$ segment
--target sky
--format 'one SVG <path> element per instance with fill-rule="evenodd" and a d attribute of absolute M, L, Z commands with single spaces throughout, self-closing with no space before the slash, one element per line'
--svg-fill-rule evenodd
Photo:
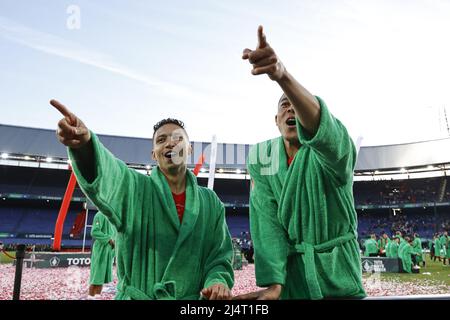
<path fill-rule="evenodd" d="M 241 59 L 243 48 L 256 48 L 258 25 L 263 25 L 267 40 L 291 74 L 312 93 L 323 98 L 330 110 L 347 128 L 353 139 L 362 138 L 362 146 L 394 144 L 450 137 L 444 115 L 450 116 L 450 0 L 367 1 L 363 0 L 228 1 L 147 1 L 141 0 L 103 1 L 0 0 L 0 123 L 41 128 L 54 129 L 61 116 L 48 102 L 52 97 L 62 102 L 92 130 L 99 134 L 151 138 L 154 124 L 163 118 L 174 117 L 183 120 L 192 141 L 210 141 L 214 134 L 221 143 L 256 143 L 279 135 L 274 119 L 281 88 L 265 75 L 253 76 L 248 62 Z"/>

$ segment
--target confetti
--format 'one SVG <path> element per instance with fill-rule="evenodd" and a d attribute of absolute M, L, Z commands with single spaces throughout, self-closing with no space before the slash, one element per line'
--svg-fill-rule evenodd
<path fill-rule="evenodd" d="M 90 269 L 86 267 L 75 267 L 47 269 L 25 268 L 23 270 L 22 282 L 20 298 L 24 300 L 88 300 L 89 275 Z M 371 276 L 363 279 L 363 283 L 368 296 L 393 296 L 435 294 L 448 294 L 450 291 L 450 287 L 444 283 L 428 279 L 417 282 L 404 282 L 393 280 L 381 280 L 379 276 Z M 256 285 L 254 274 L 254 264 L 244 265 L 242 270 L 235 270 L 235 285 L 232 290 L 233 295 L 239 295 L 263 289 Z M 0 264 L 0 300 L 11 300 L 13 293 L 15 267 L 10 264 Z M 116 293 L 117 279 L 115 278 L 113 282 L 104 285 L 102 293 L 100 297 L 96 296 L 95 300 L 113 300 Z"/>

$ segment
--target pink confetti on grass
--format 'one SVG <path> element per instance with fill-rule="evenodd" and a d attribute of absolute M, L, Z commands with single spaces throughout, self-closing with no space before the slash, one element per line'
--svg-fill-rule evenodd
<path fill-rule="evenodd" d="M 22 300 L 86 300 L 89 284 L 89 268 L 83 267 L 70 267 L 68 268 L 42 269 L 30 268 L 24 268 L 22 280 L 21 295 Z M 371 277 L 363 277 L 363 283 L 368 296 L 391 296 L 433 294 L 448 294 L 450 290 L 449 286 L 442 282 L 424 279 L 413 282 L 404 282 L 393 280 L 385 280 L 375 279 Z M 254 273 L 254 265 L 250 264 L 235 272 L 235 285 L 232 291 L 233 295 L 237 295 L 251 292 L 261 290 L 256 284 Z M 8 300 L 12 299 L 14 281 L 15 267 L 9 264 L 2 264 L 0 268 L 0 300 Z M 115 278 L 113 282 L 104 286 L 104 290 L 101 296 L 96 299 L 101 300 L 113 300 L 116 292 L 117 279 Z"/>

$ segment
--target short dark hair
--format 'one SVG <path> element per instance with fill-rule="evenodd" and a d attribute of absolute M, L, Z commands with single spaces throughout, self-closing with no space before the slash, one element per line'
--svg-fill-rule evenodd
<path fill-rule="evenodd" d="M 158 129 L 167 124 L 174 124 L 180 127 L 184 130 L 186 131 L 184 126 L 184 122 L 177 119 L 171 118 L 168 118 L 161 120 L 154 125 L 153 128 L 154 130 L 153 137 Z"/>

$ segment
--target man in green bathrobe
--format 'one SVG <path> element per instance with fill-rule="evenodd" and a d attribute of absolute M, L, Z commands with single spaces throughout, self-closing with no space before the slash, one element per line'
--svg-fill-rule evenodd
<path fill-rule="evenodd" d="M 403 235 L 401 231 L 396 231 L 396 235 L 399 239 L 400 240 L 400 244 L 404 243 L 405 241 L 403 237 Z"/>
<path fill-rule="evenodd" d="M 446 265 L 447 257 L 447 253 L 448 249 L 447 244 L 447 239 L 448 233 L 445 231 L 444 231 L 439 239 L 441 247 L 441 258 L 443 261 L 443 265 Z"/>
<path fill-rule="evenodd" d="M 385 233 L 384 232 L 378 241 L 378 246 L 379 252 L 381 257 L 386 257 L 387 246 L 388 246 L 390 240 L 387 234 Z"/>
<path fill-rule="evenodd" d="M 400 240 L 398 236 L 394 236 L 392 241 L 389 244 L 388 251 L 389 249 L 389 257 L 392 258 L 398 258 L 398 252 L 399 248 Z"/>
<path fill-rule="evenodd" d="M 362 297 L 366 296 L 362 283 L 361 259 L 357 239 L 357 219 L 352 191 L 352 180 L 356 157 L 356 149 L 344 126 L 331 114 L 323 100 L 310 94 L 285 68 L 267 42 L 260 25 L 258 29 L 258 45 L 256 50 L 245 49 L 242 56 L 253 65 L 252 75 L 266 74 L 280 85 L 284 93 L 279 102 L 275 122 L 281 133 L 280 137 L 254 145 L 249 153 L 248 166 L 253 185 L 250 197 L 250 222 L 255 251 L 256 284 L 267 289 L 239 296 L 238 299 L 318 299 L 340 297 Z"/>
<path fill-rule="evenodd" d="M 371 237 L 365 241 L 364 245 L 365 247 L 365 251 L 364 256 L 369 257 L 374 257 L 378 256 L 379 251 L 378 246 L 376 239 L 376 235 L 375 234 L 371 234 Z"/>
<path fill-rule="evenodd" d="M 434 242 L 434 236 L 432 240 L 431 238 L 428 242 L 428 246 L 430 254 L 430 260 L 432 260 L 434 259 L 435 262 Z"/>
<path fill-rule="evenodd" d="M 409 237 L 405 237 L 404 242 L 400 245 L 398 253 L 399 253 L 399 258 L 401 259 L 402 263 L 403 271 L 409 273 L 413 272 L 412 271 L 412 255 L 416 255 L 413 251 L 413 246 L 412 248 L 413 241 Z"/>
<path fill-rule="evenodd" d="M 446 257 L 449 265 L 450 267 L 450 246 L 449 248 L 450 243 L 450 239 L 448 235 L 448 232 L 446 231 L 445 230 L 444 234 L 446 238 Z"/>
<path fill-rule="evenodd" d="M 440 262 L 441 260 L 441 248 L 442 250 L 441 242 L 439 236 L 439 234 L 437 234 L 434 236 L 434 240 L 435 256 L 434 260 L 435 262 L 437 257 Z"/>
<path fill-rule="evenodd" d="M 422 242 L 418 234 L 416 233 L 414 233 L 414 240 L 412 245 L 413 249 L 413 251 L 416 255 L 416 265 L 420 265 L 419 264 L 421 261 L 422 263 L 423 268 L 425 265 L 425 260 L 423 259 L 423 255 Z"/>
<path fill-rule="evenodd" d="M 446 252 L 446 256 L 448 263 L 449 267 L 450 265 L 450 236 L 449 238 L 448 233 L 447 231 L 445 232 L 446 238 L 446 248 L 447 248 Z"/>
<path fill-rule="evenodd" d="M 233 252 L 231 238 L 225 220 L 224 206 L 214 192 L 206 188 L 198 186 L 196 178 L 187 168 L 187 159 L 191 149 L 183 123 L 174 119 L 165 119 L 154 126 L 152 158 L 157 161 L 158 166 L 152 170 L 151 176 L 147 176 L 127 167 L 125 163 L 114 157 L 102 144 L 94 133 L 87 129 L 84 123 L 59 102 L 52 100 L 51 104 L 63 114 L 64 118 L 58 123 L 57 136 L 61 143 L 67 146 L 75 175 L 82 190 L 116 228 L 118 291 L 116 299 L 132 299 L 136 300 L 157 299 L 230 299 L 234 278 L 232 263 Z"/>
<path fill-rule="evenodd" d="M 393 241 L 393 239 L 391 239 L 388 237 L 387 239 L 389 240 L 386 242 L 385 249 L 385 256 L 389 258 L 390 256 L 390 245 Z"/>
<path fill-rule="evenodd" d="M 400 241 L 398 249 L 399 258 L 400 257 L 400 253 L 403 249 L 403 247 L 407 245 L 407 243 L 406 238 L 400 237 L 399 236 Z"/>
<path fill-rule="evenodd" d="M 104 215 L 99 211 L 94 217 L 93 223 L 91 231 L 91 235 L 94 241 L 91 252 L 90 281 L 89 296 L 101 295 L 103 284 L 109 283 L 113 280 L 112 271 L 113 260 L 115 255 L 115 241 L 114 241 L 116 233 L 114 228 Z"/>

